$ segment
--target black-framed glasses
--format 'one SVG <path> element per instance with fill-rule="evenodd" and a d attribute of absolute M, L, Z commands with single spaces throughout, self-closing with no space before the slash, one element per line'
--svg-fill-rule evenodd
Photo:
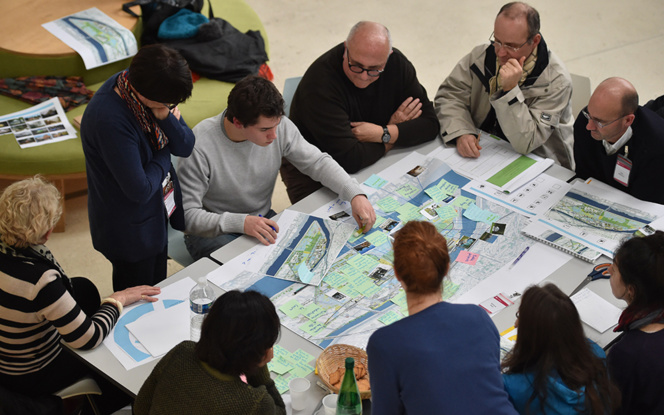
<path fill-rule="evenodd" d="M 500 48 L 504 48 L 515 53 L 517 52 L 524 46 L 529 42 L 530 42 L 532 38 L 528 38 L 525 42 L 518 46 L 511 45 L 507 44 L 505 44 L 495 39 L 493 31 L 489 38 L 489 41 L 496 49 Z"/>
<path fill-rule="evenodd" d="M 608 122 L 602 122 L 597 120 L 593 117 L 587 112 L 587 107 L 585 107 L 581 112 L 587 119 L 587 120 L 591 121 L 596 124 L 599 128 L 604 128 L 613 123 L 625 117 L 626 115 L 621 116 L 618 118 L 612 121 Z"/>
<path fill-rule="evenodd" d="M 366 72 L 368 76 L 373 77 L 378 77 L 385 69 L 368 69 L 358 65 L 351 64 L 348 49 L 345 49 L 346 54 L 348 67 L 350 71 L 354 73 L 359 74 Z"/>
<path fill-rule="evenodd" d="M 169 111 L 171 111 L 179 105 L 176 103 L 173 104 L 161 103 L 169 109 Z"/>

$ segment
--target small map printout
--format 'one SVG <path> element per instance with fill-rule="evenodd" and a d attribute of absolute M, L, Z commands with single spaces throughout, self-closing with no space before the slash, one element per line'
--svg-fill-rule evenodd
<path fill-rule="evenodd" d="M 136 54 L 138 49 L 136 39 L 132 32 L 95 7 L 41 25 L 77 52 L 83 60 L 87 70 L 128 58 Z"/>

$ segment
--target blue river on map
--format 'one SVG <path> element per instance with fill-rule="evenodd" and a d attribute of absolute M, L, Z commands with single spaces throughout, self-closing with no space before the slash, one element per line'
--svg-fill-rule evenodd
<path fill-rule="evenodd" d="M 632 220 L 643 223 L 649 223 L 651 220 L 628 215 L 625 212 L 612 210 L 610 206 L 602 204 L 595 200 L 586 197 L 574 192 L 569 191 L 566 196 L 584 203 L 589 205 L 618 215 L 626 218 Z"/>

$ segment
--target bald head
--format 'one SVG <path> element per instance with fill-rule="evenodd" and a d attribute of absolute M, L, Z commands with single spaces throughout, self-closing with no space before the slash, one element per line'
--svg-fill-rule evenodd
<path fill-rule="evenodd" d="M 374 22 L 364 21 L 360 21 L 352 27 L 346 40 L 347 45 L 350 44 L 352 45 L 358 43 L 372 45 L 373 47 L 391 50 L 392 46 L 391 36 L 388 29 L 384 25 Z"/>
<path fill-rule="evenodd" d="M 615 77 L 607 79 L 600 83 L 592 94 L 587 107 L 587 112 L 591 118 L 588 121 L 586 128 L 591 132 L 591 136 L 597 140 L 604 140 L 610 143 L 615 143 L 625 132 L 629 126 L 633 123 L 638 105 L 638 95 L 633 85 L 628 81 L 622 78 Z"/>
<path fill-rule="evenodd" d="M 596 93 L 600 98 L 607 103 L 612 103 L 617 109 L 618 107 L 622 115 L 634 114 L 638 107 L 638 94 L 635 88 L 630 82 L 625 79 L 617 77 L 613 77 L 605 80 L 600 83 L 594 92 L 593 97 Z"/>

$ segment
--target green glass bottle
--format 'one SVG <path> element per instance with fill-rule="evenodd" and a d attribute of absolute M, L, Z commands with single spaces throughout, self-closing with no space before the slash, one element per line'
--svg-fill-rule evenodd
<path fill-rule="evenodd" d="M 355 378 L 354 369 L 354 360 L 351 356 L 345 359 L 345 373 L 339 393 L 337 404 L 336 415 L 362 415 L 362 402 L 360 396 L 359 389 Z"/>

